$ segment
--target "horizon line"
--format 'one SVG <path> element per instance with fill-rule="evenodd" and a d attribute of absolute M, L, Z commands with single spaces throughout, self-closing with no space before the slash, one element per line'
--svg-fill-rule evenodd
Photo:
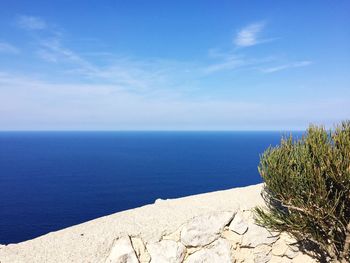
<path fill-rule="evenodd" d="M 87 130 L 69 130 L 71 129 L 63 130 L 57 130 L 51 129 L 45 130 L 41 130 L 37 129 L 39 130 L 0 130 L 0 134 L 2 132 L 302 132 L 307 130 L 305 129 L 229 129 L 231 130 L 225 129 L 212 129 L 214 130 L 208 129 L 209 130 L 203 129 L 174 129 L 172 130 L 168 129 L 164 130 L 160 129 L 148 129 L 140 130 L 142 129 L 132 130 L 112 130 L 108 129 L 104 130 L 100 129 L 93 130 L 95 129 Z"/>

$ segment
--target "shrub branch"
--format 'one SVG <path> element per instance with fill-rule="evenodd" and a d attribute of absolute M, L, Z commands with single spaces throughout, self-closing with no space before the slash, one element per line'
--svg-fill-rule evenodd
<path fill-rule="evenodd" d="M 267 209 L 256 208 L 257 221 L 261 224 L 276 231 L 288 231 L 301 242 L 311 242 L 333 262 L 350 262 L 350 120 L 337 125 L 335 129 L 328 132 L 322 127 L 310 126 L 305 135 L 296 141 L 292 136 L 281 139 L 281 144 L 275 147 L 270 147 L 261 155 L 259 167 L 259 171 L 265 183 L 263 196 L 267 204 Z"/>

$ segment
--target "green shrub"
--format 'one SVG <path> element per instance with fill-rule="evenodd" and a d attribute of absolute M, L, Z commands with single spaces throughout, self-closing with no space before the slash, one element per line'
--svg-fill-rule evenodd
<path fill-rule="evenodd" d="M 350 256 L 350 132 L 350 121 L 340 123 L 334 130 L 328 132 L 322 127 L 310 126 L 304 136 L 299 140 L 295 140 L 291 137 L 282 139 L 280 146 L 268 148 L 261 156 L 259 171 L 264 181 L 263 195 L 267 204 L 267 208 L 255 208 L 257 222 L 275 231 L 287 231 L 303 244 L 310 243 L 334 262 L 350 262 Z"/>

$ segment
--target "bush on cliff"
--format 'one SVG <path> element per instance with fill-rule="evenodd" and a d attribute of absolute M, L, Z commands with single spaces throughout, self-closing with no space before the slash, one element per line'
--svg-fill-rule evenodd
<path fill-rule="evenodd" d="M 350 121 L 340 123 L 334 130 L 328 132 L 322 127 L 310 126 L 304 136 L 299 140 L 295 140 L 291 137 L 282 139 L 280 146 L 268 148 L 262 155 L 259 166 L 259 171 L 265 183 L 263 195 L 267 203 L 268 209 L 256 208 L 255 212 L 258 223 L 276 231 L 286 231 L 290 233 L 303 243 L 311 243 L 335 262 L 350 262 Z"/>

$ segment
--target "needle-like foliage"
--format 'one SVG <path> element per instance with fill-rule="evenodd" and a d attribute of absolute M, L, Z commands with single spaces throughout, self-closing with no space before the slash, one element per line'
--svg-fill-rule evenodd
<path fill-rule="evenodd" d="M 300 241 L 314 244 L 334 262 L 350 262 L 350 256 L 350 124 L 349 120 L 338 125 L 335 129 L 328 132 L 322 127 L 310 126 L 304 136 L 300 140 L 295 140 L 291 137 L 282 139 L 280 146 L 268 148 L 261 156 L 259 171 L 265 183 L 263 195 L 267 203 L 267 208 L 255 208 L 257 222 L 275 231 L 286 231 L 292 234 Z"/>

